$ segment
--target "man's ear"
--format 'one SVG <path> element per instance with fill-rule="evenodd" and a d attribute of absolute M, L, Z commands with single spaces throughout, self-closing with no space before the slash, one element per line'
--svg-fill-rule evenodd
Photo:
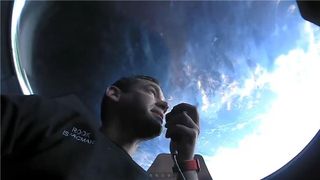
<path fill-rule="evenodd" d="M 111 86 L 107 88 L 106 91 L 106 96 L 108 97 L 113 101 L 118 102 L 120 98 L 121 94 L 121 90 L 117 87 L 115 86 Z"/>

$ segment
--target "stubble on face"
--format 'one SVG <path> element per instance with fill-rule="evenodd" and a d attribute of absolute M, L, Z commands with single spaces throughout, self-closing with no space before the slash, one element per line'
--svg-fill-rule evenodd
<path fill-rule="evenodd" d="M 139 139 L 151 139 L 160 135 L 162 131 L 162 121 L 158 115 L 153 113 L 151 110 L 155 108 L 156 104 L 156 98 L 152 91 L 156 91 L 157 95 L 163 100 L 163 95 L 161 90 L 159 86 L 154 83 L 143 80 L 139 80 L 140 82 L 133 86 L 128 93 L 129 98 L 127 103 L 126 112 L 126 122 L 128 126 Z M 148 89 L 153 88 L 155 89 Z"/>

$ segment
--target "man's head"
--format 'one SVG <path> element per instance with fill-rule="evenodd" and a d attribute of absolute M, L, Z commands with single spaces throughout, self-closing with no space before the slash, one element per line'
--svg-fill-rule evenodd
<path fill-rule="evenodd" d="M 130 77 L 125 77 L 120 79 L 114 83 L 107 89 L 104 95 L 101 107 L 101 118 L 104 126 L 109 126 L 115 123 L 120 124 L 123 131 L 131 131 L 137 138 L 144 139 L 148 139 L 157 136 L 161 133 L 164 114 L 168 108 L 168 106 L 165 100 L 161 89 L 157 80 L 148 76 L 134 76 Z"/>

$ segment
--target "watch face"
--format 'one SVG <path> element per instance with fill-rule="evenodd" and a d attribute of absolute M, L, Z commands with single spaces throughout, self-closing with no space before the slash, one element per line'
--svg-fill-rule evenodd
<path fill-rule="evenodd" d="M 135 74 L 143 74 L 152 76 L 158 79 L 170 108 L 183 101 L 197 106 L 200 117 L 200 134 L 195 152 L 201 154 L 211 175 L 217 179 L 260 179 L 269 175 L 287 163 L 300 152 L 315 135 L 320 127 L 318 102 L 320 102 L 319 60 L 320 34 L 319 27 L 302 19 L 296 1 L 205 1 L 123 2 L 74 2 L 62 3 L 54 2 L 16 1 L 13 12 L 12 37 L 14 65 L 21 88 L 26 95 L 34 93 L 49 97 L 53 97 L 69 93 L 77 94 L 91 111 L 99 118 L 101 97 L 106 87 L 120 77 Z M 141 145 L 134 157 L 135 161 L 145 169 L 149 168 L 158 154 L 169 152 L 169 140 L 165 138 L 165 127 L 162 134 L 158 137 Z"/>

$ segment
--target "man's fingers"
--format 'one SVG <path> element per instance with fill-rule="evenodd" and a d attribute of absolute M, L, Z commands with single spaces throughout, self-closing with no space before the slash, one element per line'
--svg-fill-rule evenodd
<path fill-rule="evenodd" d="M 176 124 L 181 124 L 186 126 L 190 128 L 193 128 L 197 126 L 197 125 L 185 111 L 184 112 L 176 114 L 170 115 L 172 116 L 167 116 L 166 119 L 166 123 L 165 127 L 168 127 L 169 125 Z"/>
<path fill-rule="evenodd" d="M 171 112 L 166 115 L 166 123 L 165 127 L 167 127 L 166 137 L 172 139 L 170 144 L 174 144 L 176 146 L 175 148 L 178 152 L 178 158 L 181 160 L 188 160 L 193 158 L 195 145 L 200 131 L 199 128 L 199 116 L 196 107 L 185 103 L 181 103 L 173 108 Z"/>
<path fill-rule="evenodd" d="M 181 103 L 173 107 L 173 108 L 171 112 L 179 112 L 187 110 L 191 110 L 194 109 L 194 106 L 186 103 Z"/>
<path fill-rule="evenodd" d="M 166 138 L 170 138 L 174 141 L 175 141 L 179 142 L 182 137 L 184 137 L 184 139 L 188 139 L 188 140 L 192 139 L 196 139 L 194 138 L 197 137 L 198 133 L 197 129 L 193 128 L 190 128 L 186 126 L 180 124 L 176 124 L 171 126 L 167 129 L 166 136 Z"/>
<path fill-rule="evenodd" d="M 172 111 L 165 116 L 167 117 L 165 118 L 170 119 L 170 117 L 180 113 L 185 112 L 183 111 L 187 112 L 188 115 L 193 121 L 194 122 L 198 125 L 199 125 L 199 117 L 196 107 L 192 105 L 186 103 L 182 103 L 177 105 L 171 110 Z"/>

